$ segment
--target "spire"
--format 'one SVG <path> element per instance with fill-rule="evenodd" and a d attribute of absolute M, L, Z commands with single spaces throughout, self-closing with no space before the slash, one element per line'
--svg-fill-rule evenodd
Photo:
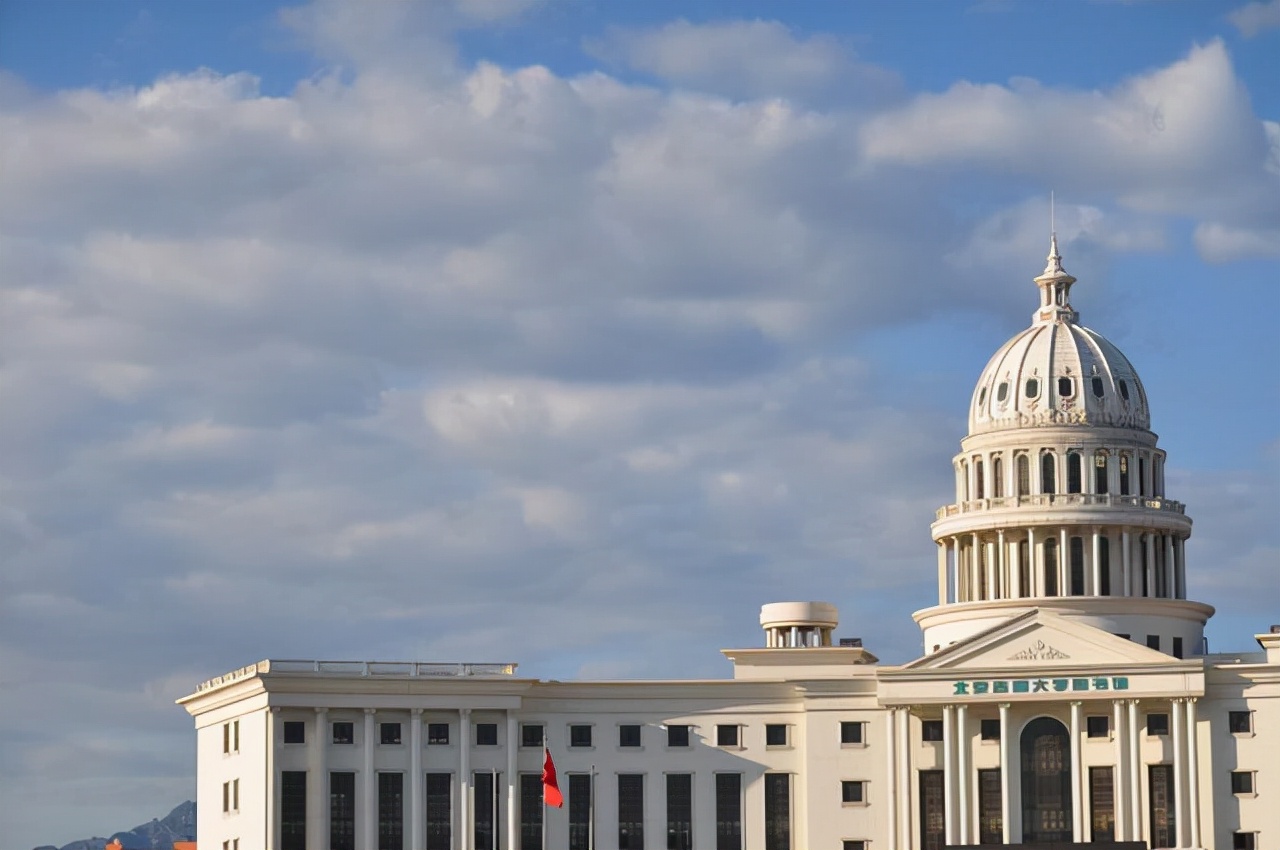
<path fill-rule="evenodd" d="M 1070 286 L 1077 280 L 1063 268 L 1056 237 L 1056 230 L 1051 235 L 1051 243 L 1044 272 L 1034 279 L 1041 292 L 1041 300 L 1038 311 L 1032 316 L 1035 323 L 1062 322 L 1075 323 L 1078 319 L 1078 314 L 1072 307 L 1069 300 Z"/>
<path fill-rule="evenodd" d="M 1047 260 L 1047 264 L 1043 273 L 1044 276 L 1057 276 L 1066 274 L 1062 265 L 1056 238 L 1056 232 L 1051 232 L 1051 244 Z"/>

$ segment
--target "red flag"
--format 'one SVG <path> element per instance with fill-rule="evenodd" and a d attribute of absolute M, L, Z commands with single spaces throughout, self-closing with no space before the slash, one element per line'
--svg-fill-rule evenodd
<path fill-rule="evenodd" d="M 563 806 L 563 796 L 559 788 L 555 766 L 548 748 L 544 748 L 545 756 L 542 777 L 544 796 L 544 803 L 549 806 L 559 808 Z"/>

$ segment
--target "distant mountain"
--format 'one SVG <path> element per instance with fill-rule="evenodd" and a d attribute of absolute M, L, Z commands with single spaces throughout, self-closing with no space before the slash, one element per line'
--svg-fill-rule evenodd
<path fill-rule="evenodd" d="M 35 848 L 35 850 L 103 850 L 104 846 L 116 839 L 128 850 L 171 850 L 174 841 L 194 840 L 196 833 L 196 804 L 191 800 L 178 805 L 165 817 L 135 827 L 129 831 L 117 832 L 105 838 L 92 838 L 75 841 L 60 848 L 50 845 Z"/>

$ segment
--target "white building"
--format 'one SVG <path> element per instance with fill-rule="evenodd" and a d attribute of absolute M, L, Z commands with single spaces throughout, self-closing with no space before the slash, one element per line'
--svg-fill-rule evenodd
<path fill-rule="evenodd" d="M 198 755 L 198 841 L 202 850 L 497 850 L 683 848 L 702 850 L 901 850 L 952 845 L 1134 842 L 1156 848 L 1280 848 L 1280 628 L 1257 637 L 1261 652 L 1205 655 L 1202 629 L 1214 609 L 1186 598 L 1185 544 L 1192 521 L 1165 492 L 1165 455 L 1151 430 L 1143 383 L 1120 350 L 1079 322 L 1054 241 L 1031 326 L 1001 347 L 983 371 L 972 400 L 968 433 L 955 460 L 956 499 L 936 514 L 938 605 L 915 613 L 929 653 L 902 666 L 885 666 L 859 645 L 836 645 L 837 609 L 824 603 L 775 603 L 762 607 L 763 647 L 723 651 L 735 665 L 732 680 L 546 681 L 518 677 L 514 664 L 263 661 L 205 682 L 180 702 L 196 720 Z M 556 759 L 566 808 L 543 809 L 541 779 L 544 739 Z"/>

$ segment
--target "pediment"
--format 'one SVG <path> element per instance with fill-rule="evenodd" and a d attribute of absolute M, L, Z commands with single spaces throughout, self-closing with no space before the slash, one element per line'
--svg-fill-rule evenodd
<path fill-rule="evenodd" d="M 1007 670 L 1014 673 L 1020 669 L 1077 668 L 1084 666 L 1131 665 L 1166 665 L 1177 662 L 1170 656 L 1092 626 L 1067 618 L 1048 610 L 1037 609 L 1025 613 L 944 649 L 903 666 L 902 671 Z"/>

